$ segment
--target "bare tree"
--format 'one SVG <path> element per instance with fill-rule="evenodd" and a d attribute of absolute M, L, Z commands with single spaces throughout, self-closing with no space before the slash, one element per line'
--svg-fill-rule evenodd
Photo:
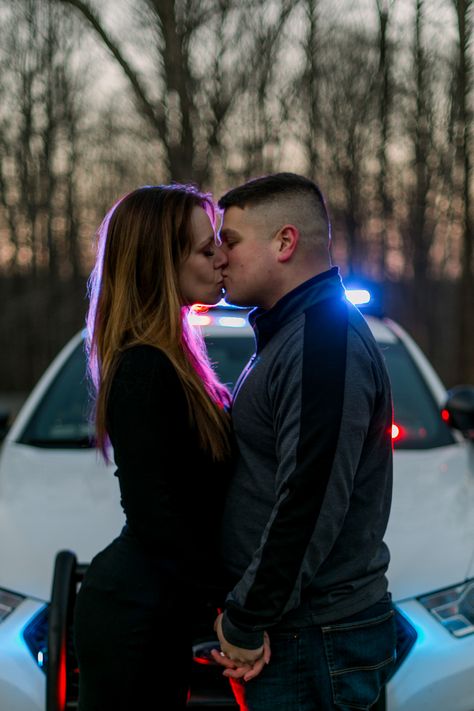
<path fill-rule="evenodd" d="M 2 260 L 0 275 L 5 296 L 0 347 L 4 360 L 10 359 L 10 384 L 22 380 L 24 388 L 31 383 L 64 339 L 64 327 L 70 332 L 82 317 L 82 294 L 85 286 L 82 277 L 77 182 L 80 169 L 81 81 L 73 71 L 71 54 L 75 49 L 73 28 L 61 9 L 47 0 L 23 0 L 8 8 L 2 7 L 3 21 L 0 31 L 1 40 L 0 63 L 4 85 L 8 89 L 0 106 L 0 251 L 8 257 Z M 19 351 L 24 355 L 23 362 L 18 357 Z"/>
<path fill-rule="evenodd" d="M 394 0 L 376 0 L 377 12 L 379 27 L 379 69 L 378 73 L 379 83 L 379 110 L 380 138 L 378 152 L 379 171 L 378 182 L 378 190 L 381 203 L 380 218 L 381 222 L 380 237 L 380 272 L 382 277 L 385 273 L 386 265 L 387 237 L 387 222 L 391 213 L 391 202 L 388 189 L 388 169 L 387 148 L 389 137 L 389 131 L 392 100 L 392 85 L 391 78 L 392 66 L 390 46 L 387 36 L 391 9 L 393 8 Z"/>
<path fill-rule="evenodd" d="M 364 262 L 369 262 L 364 228 L 372 209 L 373 191 L 373 172 L 369 168 L 374 159 L 373 127 L 376 116 L 376 100 L 377 55 L 374 40 L 363 32 L 345 28 L 333 32 L 326 40 L 320 87 L 321 109 L 319 113 L 322 132 L 321 152 L 324 157 L 322 172 L 329 184 L 338 225 L 345 237 L 347 256 L 347 265 L 350 275 L 360 273 Z"/>
<path fill-rule="evenodd" d="M 472 86 L 474 79 L 473 61 L 470 53 L 472 41 L 473 17 L 473 0 L 452 0 L 456 15 L 458 35 L 458 71 L 457 94 L 458 125 L 457 129 L 458 157 L 458 164 L 461 169 L 463 206 L 462 225 L 462 248 L 460 289 L 459 367 L 461 377 L 467 380 L 474 377 L 473 355 L 474 351 L 474 340 L 472 324 L 472 307 L 474 299 L 473 238 L 472 205 L 471 200 L 473 131 L 472 120 Z"/>
<path fill-rule="evenodd" d="M 459 273 L 459 304 L 451 321 L 459 352 L 459 370 L 465 380 L 474 378 L 471 316 L 473 296 L 472 213 L 472 0 L 442 0 L 451 10 L 458 37 L 457 47 L 434 40 L 435 25 L 425 0 L 413 0 L 414 22 L 409 24 L 394 12 L 394 0 L 374 0 L 370 4 L 376 24 L 347 22 L 348 0 L 335 4 L 325 0 L 143 0 L 123 4 L 127 31 L 112 30 L 99 0 L 0 0 L 0 295 L 6 304 L 2 318 L 30 344 L 49 340 L 38 360 L 31 356 L 30 371 L 37 373 L 49 353 L 82 320 L 84 277 L 93 254 L 93 234 L 102 216 L 118 196 L 140 184 L 163 182 L 169 179 L 192 180 L 218 190 L 257 173 L 285 169 L 304 171 L 320 182 L 330 201 L 341 265 L 346 272 L 401 281 L 403 314 L 432 354 L 440 352 L 431 327 L 434 300 L 442 290 L 441 280 Z M 125 80 L 106 101 L 97 96 L 93 76 L 84 69 L 85 51 L 76 40 L 78 27 L 87 28 L 86 41 L 98 40 L 98 52 L 106 50 Z M 48 312 L 54 312 L 63 326 L 46 324 Z M 35 306 L 27 315 L 28 298 Z"/>
<path fill-rule="evenodd" d="M 247 71 L 247 80 L 241 97 L 237 99 L 235 105 L 235 117 L 231 119 L 233 141 L 237 144 L 241 153 L 241 172 L 234 177 L 240 179 L 275 170 L 279 160 L 278 155 L 282 138 L 285 134 L 285 117 L 291 81 L 287 80 L 292 71 L 285 60 L 284 37 L 286 27 L 296 3 L 292 0 L 281 0 L 274 4 L 271 19 L 264 3 L 260 4 L 255 3 L 253 13 L 246 19 L 242 49 L 245 47 L 245 55 L 251 71 Z"/>
<path fill-rule="evenodd" d="M 432 126 L 433 122 L 432 107 L 434 102 L 430 89 L 428 76 L 429 66 L 423 44 L 423 10 L 424 0 L 416 0 L 415 35 L 413 65 L 415 77 L 415 107 L 413 133 L 413 141 L 415 184 L 414 195 L 411 208 L 410 223 L 412 238 L 413 269 L 415 281 L 420 284 L 420 291 L 424 291 L 429 259 L 429 251 L 431 244 L 431 231 L 426 229 L 426 216 L 430 183 L 430 176 L 428 165 L 432 144 Z"/>
<path fill-rule="evenodd" d="M 406 165 L 407 187 L 406 201 L 408 206 L 407 220 L 403 230 L 406 252 L 413 269 L 412 305 L 419 338 L 425 348 L 429 348 L 429 340 L 431 313 L 428 280 L 430 268 L 430 250 L 433 241 L 434 223 L 428 216 L 433 204 L 429 193 L 435 182 L 436 176 L 433 152 L 435 148 L 435 102 L 433 82 L 434 57 L 429 57 L 424 46 L 424 0 L 416 0 L 414 37 L 413 39 L 411 88 L 408 93 L 407 120 L 406 129 L 412 154 L 411 165 Z"/>
<path fill-rule="evenodd" d="M 155 137 L 162 143 L 168 174 L 175 179 L 209 182 L 214 154 L 219 151 L 221 129 L 231 108 L 246 82 L 248 56 L 244 62 L 229 63 L 227 59 L 234 49 L 223 43 L 226 24 L 238 25 L 244 17 L 249 4 L 228 0 L 202 2 L 197 0 L 142 0 L 137 7 L 151 39 L 150 53 L 155 59 L 153 66 L 156 73 L 152 85 L 161 89 L 154 98 L 147 82 L 129 57 L 122 43 L 113 36 L 92 6 L 84 0 L 55 0 L 77 10 L 99 37 L 123 70 L 135 97 L 136 106 L 141 115 L 146 118 Z M 213 63 L 203 62 L 202 55 L 208 53 L 209 45 Z M 212 41 L 205 35 L 212 31 Z M 212 81 L 207 75 L 212 71 Z"/>
<path fill-rule="evenodd" d="M 321 40 L 320 21 L 320 0 L 304 0 L 303 5 L 306 23 L 306 33 L 303 40 L 304 64 L 301 89 L 303 94 L 306 117 L 303 139 L 306 154 L 307 174 L 314 179 L 318 179 L 318 174 L 320 167 L 320 151 L 319 147 L 320 137 L 320 113 L 323 109 L 321 105 L 319 88 L 321 77 L 321 49 L 320 44 Z"/>
<path fill-rule="evenodd" d="M 44 0 L 40 4 L 26 0 L 12 11 L 4 27 L 4 76 L 10 92 L 0 111 L 0 137 L 2 150 L 0 194 L 14 252 L 11 265 L 15 268 L 21 258 L 23 266 L 29 262 L 34 275 L 47 266 L 51 280 L 58 278 L 60 270 L 60 251 L 77 253 L 77 231 L 69 229 L 67 238 L 62 227 L 65 194 L 74 190 L 74 176 L 77 160 L 71 160 L 66 170 L 65 165 L 69 153 L 77 153 L 78 109 L 80 101 L 80 89 L 69 70 L 71 48 L 67 34 L 59 26 L 58 9 Z M 76 201 L 70 195 L 68 220 L 75 224 Z"/>

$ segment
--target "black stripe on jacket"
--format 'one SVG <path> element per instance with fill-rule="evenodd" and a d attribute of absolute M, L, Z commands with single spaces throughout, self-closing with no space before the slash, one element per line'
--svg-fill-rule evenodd
<path fill-rule="evenodd" d="M 300 429 L 295 469 L 287 479 L 278 509 L 268 532 L 254 580 L 242 605 L 237 606 L 229 599 L 227 612 L 230 622 L 247 630 L 257 622 L 261 625 L 280 616 L 293 590 L 319 516 L 334 462 L 343 412 L 346 364 L 348 320 L 346 300 L 330 299 L 310 307 L 305 313 L 303 368 L 302 372 Z"/>

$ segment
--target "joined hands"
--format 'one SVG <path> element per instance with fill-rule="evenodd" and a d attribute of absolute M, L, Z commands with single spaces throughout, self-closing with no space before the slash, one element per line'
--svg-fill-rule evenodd
<path fill-rule="evenodd" d="M 211 651 L 214 661 L 225 668 L 223 675 L 233 679 L 242 679 L 245 681 L 249 681 L 260 674 L 265 665 L 269 663 L 271 655 L 270 642 L 267 632 L 264 632 L 264 642 L 262 646 L 256 649 L 248 649 L 237 647 L 229 643 L 225 638 L 222 629 L 222 614 L 220 614 L 215 621 L 214 628 L 217 634 L 221 648 L 221 653 L 216 649 Z"/>

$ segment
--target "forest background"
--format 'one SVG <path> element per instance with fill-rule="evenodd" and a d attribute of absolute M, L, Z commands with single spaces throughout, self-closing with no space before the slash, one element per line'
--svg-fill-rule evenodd
<path fill-rule="evenodd" d="M 139 185 L 191 180 L 217 196 L 247 178 L 279 170 L 302 172 L 316 181 L 327 197 L 333 222 L 333 259 L 346 279 L 365 279 L 379 287 L 383 310 L 411 332 L 434 363 L 447 385 L 474 381 L 474 292 L 472 192 L 474 76 L 472 46 L 473 0 L 104 0 L 0 0 L 0 391 L 27 391 L 62 345 L 85 323 L 87 277 L 94 255 L 94 234 L 104 214 L 117 197 Z"/>

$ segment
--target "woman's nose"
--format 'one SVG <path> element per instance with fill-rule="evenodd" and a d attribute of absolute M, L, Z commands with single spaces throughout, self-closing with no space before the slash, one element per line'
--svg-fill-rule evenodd
<path fill-rule="evenodd" d="M 217 269 L 223 268 L 227 264 L 228 260 L 224 250 L 221 246 L 215 246 L 215 252 L 214 267 Z"/>

